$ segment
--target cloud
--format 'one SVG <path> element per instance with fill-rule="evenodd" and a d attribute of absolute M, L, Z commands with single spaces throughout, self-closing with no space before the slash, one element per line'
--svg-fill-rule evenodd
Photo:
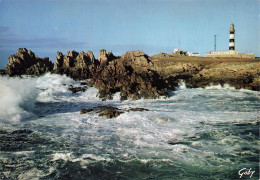
<path fill-rule="evenodd" d="M 66 48 L 67 49 L 82 48 L 86 48 L 86 42 L 74 41 L 70 39 L 57 37 L 39 37 L 41 38 L 25 37 L 23 36 L 18 34 L 12 33 L 11 28 L 10 28 L 6 26 L 0 26 L 0 49 L 11 49 L 19 47 L 24 47 L 45 48 L 49 48 L 62 49 Z M 58 31 L 58 27 L 53 27 L 56 28 Z"/>
<path fill-rule="evenodd" d="M 21 37 L 15 34 L 11 34 L 3 35 L 0 34 L 0 46 L 3 47 L 18 47 L 16 46 L 23 47 L 28 47 L 47 48 L 78 48 L 85 47 L 86 43 L 85 42 L 81 42 L 71 41 L 64 38 L 49 37 L 35 38 L 27 38 Z"/>
<path fill-rule="evenodd" d="M 9 27 L 4 26 L 0 26 L 0 33 L 8 32 L 10 29 Z M 0 1 L 1 3 L 1 0 Z"/>

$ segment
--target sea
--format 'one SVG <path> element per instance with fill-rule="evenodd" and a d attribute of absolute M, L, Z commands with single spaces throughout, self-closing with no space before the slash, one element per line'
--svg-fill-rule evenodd
<path fill-rule="evenodd" d="M 187 88 L 184 81 L 180 81 L 175 91 L 169 92 L 170 96 L 149 100 L 145 99 L 120 101 L 120 94 L 116 93 L 112 100 L 102 101 L 97 97 L 98 89 L 89 86 L 85 92 L 72 93 L 68 88 L 72 86 L 82 86 L 79 81 L 75 81 L 67 76 L 48 73 L 39 77 L 0 77 L 0 179 L 73 179 L 77 180 L 84 179 L 96 180 L 117 179 L 163 179 L 200 179 L 259 179 L 259 150 L 260 92 L 242 89 L 238 90 L 228 85 L 212 85 L 205 88 Z M 80 114 L 81 108 L 91 108 L 98 106 L 112 106 L 125 110 L 131 108 L 144 108 L 150 111 L 126 111 L 118 117 L 109 119 L 101 117 L 94 113 L 90 114 Z"/>

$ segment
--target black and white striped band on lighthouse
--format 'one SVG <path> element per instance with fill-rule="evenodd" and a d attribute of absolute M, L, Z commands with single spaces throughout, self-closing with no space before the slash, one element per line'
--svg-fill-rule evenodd
<path fill-rule="evenodd" d="M 235 50 L 235 33 L 234 24 L 231 24 L 229 32 L 230 32 L 229 45 L 229 50 Z"/>

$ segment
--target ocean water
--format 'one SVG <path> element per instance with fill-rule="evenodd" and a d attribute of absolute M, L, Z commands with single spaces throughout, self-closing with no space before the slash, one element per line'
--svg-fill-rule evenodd
<path fill-rule="evenodd" d="M 96 97 L 98 90 L 92 87 L 88 87 L 87 91 L 74 94 L 68 90 L 69 85 L 80 86 L 80 82 L 75 81 L 65 76 L 50 74 L 35 78 L 31 77 L 18 78 L 0 77 L 0 179 L 134 179 L 241 179 L 259 179 L 259 126 L 260 92 L 245 90 L 237 90 L 227 85 L 192 89 L 186 88 L 185 83 L 181 81 L 176 91 L 172 92 L 170 97 L 154 100 L 120 101 L 119 93 L 116 93 L 113 100 L 101 101 Z M 80 114 L 80 109 L 94 107 L 100 105 L 107 105 L 125 109 L 132 107 L 139 107 L 149 109 L 149 111 L 137 112 L 125 112 L 116 118 L 106 119 L 95 114 Z"/>

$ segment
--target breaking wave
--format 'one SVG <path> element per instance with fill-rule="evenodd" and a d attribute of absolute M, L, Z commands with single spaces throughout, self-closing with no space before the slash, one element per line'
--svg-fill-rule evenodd
<path fill-rule="evenodd" d="M 42 76 L 34 78 L 32 77 L 23 77 L 25 78 L 17 77 L 0 77 L 0 119 L 1 123 L 16 123 L 24 119 L 30 118 L 34 115 L 33 111 L 35 106 L 35 102 L 42 102 L 59 101 L 59 97 L 63 97 L 65 98 L 72 93 L 68 89 L 69 85 L 76 85 L 80 84 L 70 78 L 64 75 L 64 76 L 53 74 L 48 73 Z"/>
<path fill-rule="evenodd" d="M 23 118 L 27 118 L 33 115 L 30 111 L 34 107 L 34 103 L 38 93 L 37 89 L 35 85 L 36 83 L 36 79 L 30 78 L 20 78 L 18 77 L 14 78 L 4 77 L 0 77 L 0 120 L 2 123 L 11 122 L 18 122 Z"/>
<path fill-rule="evenodd" d="M 69 77 L 53 74 L 45 74 L 44 76 L 33 78 L 16 78 L 0 77 L 0 152 L 0 172 L 6 172 L 0 175 L 0 179 L 30 179 L 34 178 L 51 179 L 196 179 L 224 179 L 238 179 L 238 171 L 245 167 L 257 170 L 259 160 L 258 156 L 259 118 L 259 92 L 247 90 L 237 90 L 229 86 L 212 86 L 204 88 L 187 88 L 184 81 L 180 81 L 179 86 L 170 98 L 149 100 L 145 99 L 120 101 L 120 92 L 114 95 L 113 100 L 101 101 L 96 97 L 98 90 L 93 87 L 88 87 L 85 92 L 73 93 L 68 89 L 71 85 L 75 87 L 82 85 Z M 81 108 L 90 108 L 100 106 L 113 106 L 125 111 L 118 118 L 106 119 L 95 114 L 80 114 Z M 150 110 L 141 112 L 126 111 L 130 108 L 144 108 Z M 13 122 L 13 124 L 1 126 L 2 122 Z M 260 175 L 257 171 L 254 176 Z"/>

